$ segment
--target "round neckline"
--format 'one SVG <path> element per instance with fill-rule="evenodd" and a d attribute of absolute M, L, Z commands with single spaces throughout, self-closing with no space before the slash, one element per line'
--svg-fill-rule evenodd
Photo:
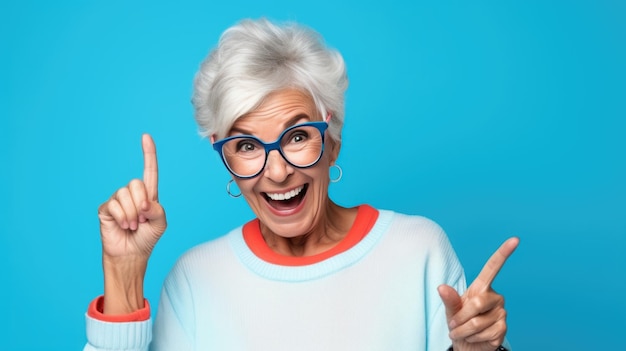
<path fill-rule="evenodd" d="M 274 251 L 267 244 L 262 234 L 260 226 L 260 222 L 258 218 L 250 221 L 244 225 L 242 230 L 244 239 L 250 250 L 259 258 L 269 263 L 287 266 L 300 266 L 314 264 L 322 261 L 346 251 L 351 248 L 364 238 L 374 225 L 379 214 L 377 210 L 368 205 L 360 205 L 357 209 L 357 213 L 354 222 L 345 237 L 332 247 L 325 251 L 318 254 L 307 256 L 290 256 L 281 254 Z"/>
<path fill-rule="evenodd" d="M 295 265 L 282 264 L 286 257 L 293 258 L 290 256 L 276 255 L 280 256 L 277 261 L 271 262 L 265 259 L 265 254 L 257 255 L 257 251 L 251 248 L 244 237 L 250 235 L 258 237 L 255 228 L 260 228 L 256 219 L 247 223 L 238 230 L 234 230 L 229 236 L 230 243 L 236 255 L 244 266 L 261 276 L 269 279 L 283 281 L 304 281 L 319 278 L 333 273 L 349 266 L 361 259 L 372 249 L 387 230 L 393 216 L 393 212 L 384 210 L 377 210 L 368 205 L 361 205 L 349 234 L 339 244 L 323 253 L 309 257 L 313 258 L 295 257 Z M 263 239 L 263 245 L 268 248 Z"/>

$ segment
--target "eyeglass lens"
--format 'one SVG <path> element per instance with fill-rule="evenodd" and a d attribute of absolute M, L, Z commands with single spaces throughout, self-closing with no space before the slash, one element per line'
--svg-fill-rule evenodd
<path fill-rule="evenodd" d="M 323 145 L 322 136 L 319 130 L 313 126 L 302 126 L 287 130 L 282 136 L 279 143 L 282 154 L 288 162 L 297 167 L 307 167 L 317 162 L 321 154 Z M 222 154 L 227 165 L 231 170 L 235 174 L 243 177 L 255 175 L 263 169 L 265 165 L 267 156 L 264 145 L 256 138 L 249 137 L 233 138 L 222 145 Z"/>

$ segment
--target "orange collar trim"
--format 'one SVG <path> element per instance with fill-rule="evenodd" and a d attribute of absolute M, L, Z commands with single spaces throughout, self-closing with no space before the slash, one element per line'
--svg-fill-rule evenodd
<path fill-rule="evenodd" d="M 247 245 L 254 254 L 259 258 L 269 263 L 286 266 L 301 266 L 315 264 L 344 252 L 350 249 L 362 240 L 369 232 L 375 224 L 379 214 L 379 211 L 372 207 L 364 204 L 359 206 L 355 221 L 345 237 L 336 245 L 330 249 L 316 255 L 299 257 L 295 256 L 288 256 L 276 253 L 268 246 L 263 237 L 260 228 L 260 222 L 257 218 L 245 224 L 242 229 L 244 239 Z"/>

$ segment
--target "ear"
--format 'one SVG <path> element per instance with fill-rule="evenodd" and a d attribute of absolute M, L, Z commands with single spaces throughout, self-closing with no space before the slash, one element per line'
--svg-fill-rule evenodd
<path fill-rule="evenodd" d="M 211 144 L 214 144 L 216 140 L 216 136 L 217 135 L 213 134 L 210 136 L 210 140 Z"/>

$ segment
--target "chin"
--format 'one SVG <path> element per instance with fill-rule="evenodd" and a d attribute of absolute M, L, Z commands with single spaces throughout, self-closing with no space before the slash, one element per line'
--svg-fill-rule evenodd
<path fill-rule="evenodd" d="M 310 231 L 313 226 L 313 222 L 317 212 L 314 205 L 315 202 L 310 191 L 310 183 L 305 184 L 294 188 L 287 192 L 279 194 L 261 193 L 262 200 L 260 204 L 260 208 L 257 214 L 263 225 L 267 227 L 271 232 L 281 237 L 290 238 L 301 236 Z"/>

